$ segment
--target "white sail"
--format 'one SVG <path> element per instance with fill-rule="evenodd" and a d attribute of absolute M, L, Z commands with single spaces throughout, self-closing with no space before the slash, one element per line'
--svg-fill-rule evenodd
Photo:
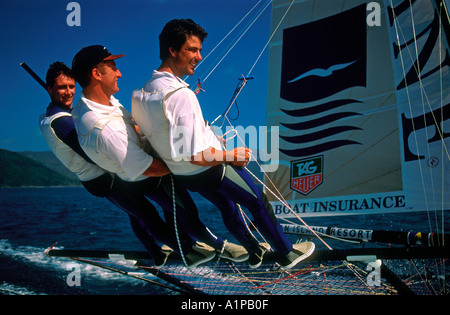
<path fill-rule="evenodd" d="M 276 172 L 269 173 L 265 184 L 272 190 L 278 189 L 281 200 L 267 192 L 277 215 L 290 215 L 294 212 L 302 216 L 331 215 L 450 209 L 449 194 L 450 98 L 449 47 L 439 11 L 434 0 L 362 1 L 325 0 L 299 1 L 280 0 L 273 3 L 272 30 L 282 21 L 269 46 L 269 77 L 267 125 L 279 126 L 280 163 Z"/>

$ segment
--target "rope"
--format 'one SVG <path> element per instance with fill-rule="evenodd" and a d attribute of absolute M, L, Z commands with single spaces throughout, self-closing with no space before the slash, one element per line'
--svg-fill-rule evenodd
<path fill-rule="evenodd" d="M 283 16 L 275 29 L 272 33 L 269 39 L 262 50 L 252 67 L 250 69 L 247 76 L 251 75 L 250 74 L 253 70 L 265 50 L 280 26 L 283 21 L 290 10 L 295 1 L 296 0 L 292 0 L 289 6 L 285 12 Z"/>
<path fill-rule="evenodd" d="M 215 70 L 218 66 L 226 57 L 247 32 L 260 16 L 262 13 L 268 6 L 268 5 L 273 1 L 269 0 L 262 10 L 259 11 L 261 12 L 251 19 L 251 24 L 243 31 L 238 39 L 234 41 L 234 43 L 217 63 L 214 63 L 215 65 L 212 70 L 208 73 L 203 82 L 207 80 L 207 79 Z M 204 62 L 229 35 L 244 21 L 251 12 L 255 10 L 256 6 L 257 8 L 263 0 L 259 0 L 250 10 L 228 33 L 212 50 L 203 60 L 199 66 Z"/>
<path fill-rule="evenodd" d="M 202 81 L 203 84 L 206 81 L 222 62 L 249 30 L 267 8 L 271 4 L 272 0 L 267 0 L 266 4 L 251 18 L 249 23 L 246 28 L 242 31 L 237 39 L 235 39 L 229 48 L 219 60 L 213 63 L 213 67 L 206 75 L 206 72 L 202 75 L 200 77 L 206 76 Z M 244 16 L 226 35 L 211 51 L 199 64 L 197 70 L 205 61 L 230 35 L 250 14 L 252 12 L 260 5 L 263 0 L 259 0 Z M 186 76 L 185 80 L 188 78 Z"/>
<path fill-rule="evenodd" d="M 246 168 L 247 171 L 262 184 L 264 188 L 274 196 L 301 222 L 317 237 L 330 249 L 333 249 L 321 239 L 318 234 L 307 225 L 292 209 L 283 198 L 282 195 L 277 188 L 266 174 L 253 155 L 252 156 L 258 165 L 259 165 L 262 171 L 274 188 L 271 188 L 277 192 L 273 191 Z M 294 0 L 292 0 L 289 6 L 282 17 L 262 50 L 251 67 L 247 76 L 249 76 L 253 70 L 275 34 L 278 30 L 294 3 Z M 420 66 L 418 62 L 412 66 L 414 66 L 418 75 L 422 96 L 422 102 L 423 108 L 426 102 L 431 109 L 431 106 L 427 95 L 424 89 L 420 72 Z M 245 76 L 241 83 L 236 89 L 230 104 L 234 104 L 237 98 L 246 84 Z M 406 91 L 411 114 L 412 112 L 412 104 L 409 93 L 407 82 L 405 82 L 406 86 Z M 414 38 L 417 36 L 414 25 L 414 17 L 412 11 L 412 5 L 410 4 Z M 397 36 L 397 40 L 400 48 L 399 32 L 396 19 L 396 23 L 394 23 Z M 238 39 L 238 42 L 256 20 L 262 12 L 260 13 Z M 422 185 L 425 185 L 424 174 L 421 166 L 419 163 L 421 178 L 422 176 Z M 227 116 L 230 106 L 223 115 L 230 125 L 230 126 L 234 128 Z M 405 72 L 405 68 L 402 53 L 400 53 L 401 62 L 403 71 Z M 443 142 L 443 150 L 445 150 L 447 156 L 450 160 L 450 155 L 446 146 Z M 219 64 L 236 44 L 235 42 L 230 49 L 226 52 L 225 56 L 221 58 Z M 437 131 L 443 140 L 443 135 L 441 130 L 437 127 Z M 417 43 L 415 43 L 416 57 L 418 54 Z M 216 65 L 208 75 L 207 78 L 208 78 L 218 65 Z M 246 143 L 236 134 L 244 145 Z M 414 137 L 415 137 L 416 145 L 418 141 L 415 133 Z M 427 209 L 429 209 L 428 202 L 429 202 L 426 198 Z M 437 119 L 433 116 L 434 121 L 437 125 Z M 407 50 L 410 54 L 408 45 L 406 45 Z M 394 7 L 391 0 L 391 8 L 395 8 Z M 216 122 L 219 117 L 215 119 L 213 123 Z M 414 60 L 418 60 L 418 58 L 411 58 Z M 414 131 L 416 129 L 413 124 Z M 395 12 L 393 12 L 393 13 L 395 17 Z M 230 33 L 226 35 L 229 36 Z"/>
<path fill-rule="evenodd" d="M 290 4 L 274 30 L 260 53 L 253 64 L 248 73 L 247 77 L 243 77 L 237 87 L 235 91 L 229 106 L 224 114 L 218 116 L 211 124 L 212 126 L 220 117 L 224 117 L 228 122 L 230 126 L 234 129 L 233 125 L 227 116 L 232 104 L 234 104 L 237 98 L 240 94 L 246 84 L 251 73 L 260 59 L 263 53 L 289 12 L 295 1 L 296 0 L 291 0 Z M 246 171 L 248 172 L 262 184 L 264 188 L 270 192 L 288 208 L 298 219 L 301 222 L 320 240 L 322 241 L 327 248 L 332 249 L 311 227 L 295 213 L 285 200 L 283 200 L 274 193 L 261 181 L 252 173 L 245 167 Z M 237 41 L 239 41 L 242 37 L 254 23 L 256 20 L 268 6 L 272 1 L 268 1 L 264 8 L 260 12 L 256 17 L 239 38 Z M 251 155 L 261 169 L 265 176 L 270 180 L 265 172 L 261 166 L 253 155 Z M 237 43 L 237 42 L 232 45 L 232 46 L 226 53 L 224 57 L 220 60 L 219 64 Z M 217 64 L 213 69 L 207 76 L 203 82 L 206 80 L 217 67 Z M 245 141 L 243 141 L 236 131 L 236 135 L 245 146 Z M 271 182 L 273 186 L 276 190 L 276 186 Z M 223 121 L 220 127 L 225 123 Z M 277 190 L 280 196 L 282 194 Z"/>
<path fill-rule="evenodd" d="M 425 103 L 427 104 L 434 122 L 437 126 L 439 125 L 432 108 L 427 94 L 424 87 L 420 71 L 419 56 L 417 45 L 417 40 L 415 40 L 414 45 L 416 53 L 416 57 L 413 57 L 408 45 L 405 46 L 407 52 L 412 60 L 417 60 L 417 64 L 413 63 L 413 67 L 417 74 L 422 100 L 423 111 L 425 112 Z M 405 91 L 411 117 L 413 116 L 412 111 L 413 104 L 411 100 L 408 83 L 406 79 L 405 63 L 403 55 L 403 48 L 399 52 L 403 75 L 405 78 Z M 396 34 L 397 44 L 401 48 L 400 41 L 400 34 L 404 42 L 407 42 L 404 34 L 402 28 L 398 25 L 394 9 L 391 10 L 395 21 L 394 25 Z M 444 141 L 443 142 L 444 137 L 440 128 L 435 128 L 441 140 L 442 146 L 442 151 L 441 158 L 443 162 L 445 157 L 450 161 L 450 155 L 447 147 Z M 440 64 L 440 73 L 441 115 L 443 115 L 442 108 L 443 110 L 443 102 L 442 95 L 443 90 L 442 81 L 443 81 L 442 74 L 442 64 Z M 430 231 L 434 231 L 431 225 L 429 201 L 426 194 L 424 194 L 426 209 L 429 218 L 428 219 L 430 227 Z M 421 163 L 418 164 L 422 185 L 422 190 L 426 192 L 424 173 Z M 411 20 L 414 38 L 416 38 L 416 35 L 414 22 L 412 5 L 410 2 Z M 440 37 L 439 44 L 439 48 L 440 60 L 442 60 L 442 49 L 441 44 L 442 40 Z M 442 185 L 444 188 L 444 163 L 442 163 Z M 414 139 L 416 147 L 419 148 L 416 131 L 414 133 Z M 444 205 L 444 189 L 442 189 L 441 204 Z M 438 20 L 440 21 L 439 28 L 439 36 L 441 36 L 442 30 L 441 19 Z M 442 206 L 442 223 L 444 223 L 444 210 Z M 412 125 L 414 132 L 416 129 L 414 120 L 412 120 Z M 431 177 L 432 186 L 434 192 L 434 182 Z M 392 0 L 390 0 L 391 6 L 393 9 Z M 425 133 L 428 134 L 427 128 L 425 128 Z M 427 144 L 428 152 L 429 150 L 429 145 Z M 429 176 L 432 176 L 431 171 Z"/>
<path fill-rule="evenodd" d="M 171 182 L 172 198 L 173 204 L 174 222 L 174 226 L 176 237 L 177 243 L 179 248 L 180 254 L 182 258 L 184 264 L 187 268 L 188 265 L 185 258 L 182 248 L 181 243 L 178 232 L 177 220 L 176 215 L 176 200 L 175 189 L 174 180 L 172 174 L 170 174 Z"/>
<path fill-rule="evenodd" d="M 211 272 L 214 272 L 219 265 L 220 259 L 221 259 L 226 246 L 227 240 L 224 240 L 223 243 L 221 250 L 217 258 L 216 264 L 215 265 Z"/>
<path fill-rule="evenodd" d="M 244 220 L 243 220 L 247 230 L 254 238 L 256 238 L 249 227 L 247 223 L 247 221 L 250 222 L 251 226 L 256 230 L 263 241 L 263 242 L 268 243 L 267 241 L 261 233 L 249 218 L 245 212 L 244 212 L 239 204 L 236 204 Z M 267 250 L 272 251 L 272 250 L 269 244 L 269 246 L 270 248 Z"/>
<path fill-rule="evenodd" d="M 311 233 L 319 239 L 329 250 L 330 250 L 334 249 L 321 237 L 320 237 L 318 233 L 313 229 L 297 214 L 296 214 L 286 201 L 281 195 L 280 193 L 280 196 L 277 195 L 255 175 L 246 167 L 245 166 L 245 170 L 250 174 L 258 181 L 262 184 L 264 188 L 268 191 L 284 205 L 300 222 L 304 224 L 307 229 L 311 231 Z M 257 162 L 256 158 L 252 155 L 251 154 L 252 157 L 261 169 L 261 170 L 268 180 L 273 184 L 270 180 L 270 179 L 264 171 L 260 164 Z M 243 140 L 240 137 L 241 141 Z"/>

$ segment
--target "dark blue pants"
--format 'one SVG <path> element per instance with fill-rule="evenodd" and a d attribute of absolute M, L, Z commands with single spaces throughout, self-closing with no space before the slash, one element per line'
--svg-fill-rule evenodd
<path fill-rule="evenodd" d="M 131 226 L 133 231 L 136 236 L 144 246 L 147 252 L 154 258 L 161 255 L 161 248 L 158 244 L 155 239 L 147 229 L 146 224 L 140 219 L 132 214 L 128 214 L 129 216 Z"/>
<path fill-rule="evenodd" d="M 144 195 L 135 193 L 126 189 L 122 186 L 120 181 L 114 180 L 109 173 L 87 182 L 82 182 L 83 186 L 93 195 L 99 197 L 104 197 L 123 210 L 129 215 L 131 224 L 133 231 L 149 253 L 154 257 L 160 253 L 160 247 L 156 244 L 155 240 L 168 246 L 177 251 L 179 247 L 173 228 L 160 217 L 154 205 L 148 201 Z M 184 253 L 188 253 L 195 242 L 188 235 L 181 233 L 180 238 L 181 247 Z"/>
<path fill-rule="evenodd" d="M 192 191 L 196 191 L 220 209 L 225 226 L 230 232 L 250 253 L 255 251 L 258 245 L 257 241 L 249 232 L 245 224 L 241 214 L 236 204 L 238 204 L 248 209 L 253 217 L 257 228 L 269 243 L 280 255 L 284 255 L 292 250 L 292 244 L 285 235 L 273 212 L 273 210 L 262 191 L 257 187 L 244 169 L 225 164 L 219 166 L 213 167 L 202 173 L 197 175 L 187 176 L 175 176 L 177 185 L 182 185 Z"/>
<path fill-rule="evenodd" d="M 183 187 L 174 185 L 175 199 L 175 208 L 177 227 L 177 231 L 175 231 L 174 218 L 174 209 L 171 176 L 169 175 L 161 178 L 156 178 L 150 177 L 144 180 L 136 182 L 126 182 L 119 180 L 130 192 L 141 194 L 156 202 L 163 210 L 165 219 L 168 225 L 172 227 L 171 232 L 175 237 L 175 232 L 184 237 L 189 237 L 207 244 L 217 249 L 221 249 L 224 240 L 210 232 L 200 219 L 198 210 L 188 191 Z"/>

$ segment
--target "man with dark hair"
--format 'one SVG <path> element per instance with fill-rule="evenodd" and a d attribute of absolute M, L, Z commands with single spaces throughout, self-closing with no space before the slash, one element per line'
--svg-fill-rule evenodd
<path fill-rule="evenodd" d="M 184 20 L 173 20 L 168 22 L 159 36 L 160 58 L 162 61 L 168 58 L 170 54 L 170 47 L 176 51 L 180 51 L 181 47 L 185 44 L 187 37 L 195 36 L 202 42 L 207 38 L 208 34 L 203 28 L 190 19 Z"/>
<path fill-rule="evenodd" d="M 165 262 L 170 251 L 161 249 L 152 236 L 150 231 L 143 221 L 136 215 L 152 215 L 153 205 L 140 195 L 124 191 L 114 183 L 113 176 L 95 164 L 85 153 L 79 144 L 77 135 L 71 113 L 75 90 L 75 80 L 70 70 L 64 63 L 57 61 L 49 66 L 46 76 L 47 90 L 51 98 L 51 102 L 48 107 L 46 112 L 39 117 L 39 123 L 41 131 L 47 143 L 57 158 L 71 171 L 77 176 L 88 192 L 97 197 L 104 197 L 123 210 L 128 213 L 133 231 L 153 258 L 156 266 L 161 267 Z M 156 224 L 159 216 L 153 216 L 152 219 Z M 161 219 L 159 224 L 165 224 Z"/>
<path fill-rule="evenodd" d="M 238 261 L 245 259 L 247 254 L 241 246 L 225 242 L 220 238 L 211 233 L 201 221 L 196 207 L 187 190 L 172 186 L 170 176 L 163 176 L 170 173 L 166 165 L 159 159 L 148 154 L 150 149 L 148 141 L 139 132 L 129 112 L 112 96 L 119 91 L 117 80 L 122 76 L 114 61 L 124 55 L 112 55 L 105 47 L 98 45 L 83 48 L 73 58 L 73 72 L 77 80 L 86 78 L 80 100 L 73 112 L 74 119 L 80 144 L 88 156 L 100 166 L 117 175 L 116 180 L 126 189 L 146 196 L 160 205 L 163 210 L 167 223 L 174 226 L 172 230 L 172 238 L 176 239 L 176 247 L 173 240 L 168 239 L 163 242 L 182 255 L 186 259 L 187 265 L 191 267 L 210 260 L 215 256 L 214 250 L 209 251 L 183 241 L 181 233 L 185 232 L 194 239 L 205 243 L 221 253 L 223 258 Z"/>
<path fill-rule="evenodd" d="M 225 224 L 228 229 L 250 254 L 249 261 L 250 267 L 255 268 L 261 264 L 266 248 L 260 245 L 250 232 L 245 224 L 236 204 L 239 204 L 249 209 L 253 216 L 257 227 L 279 256 L 279 263 L 285 268 L 292 268 L 301 260 L 309 256 L 314 251 L 314 244 L 310 242 L 292 245 L 283 232 L 265 195 L 254 183 L 242 167 L 249 163 L 250 149 L 239 148 L 229 151 L 223 149 L 220 141 L 211 128 L 205 122 L 196 95 L 181 78 L 186 75 L 193 75 L 197 65 L 202 59 L 201 53 L 203 41 L 207 34 L 204 29 L 191 20 L 187 20 L 173 20 L 166 24 L 159 37 L 162 63 L 142 88 L 134 91 L 132 97 L 132 115 L 142 131 L 148 138 L 152 146 L 174 174 L 176 185 L 198 192 L 220 209 Z"/>

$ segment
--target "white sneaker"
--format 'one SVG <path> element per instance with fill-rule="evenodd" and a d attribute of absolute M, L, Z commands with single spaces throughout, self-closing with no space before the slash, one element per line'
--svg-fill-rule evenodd
<path fill-rule="evenodd" d="M 163 245 L 163 247 L 161 249 L 161 255 L 153 258 L 154 262 L 155 268 L 159 268 L 158 269 L 163 267 L 167 261 L 168 258 L 173 251 L 171 248 L 165 245 Z"/>
<path fill-rule="evenodd" d="M 250 268 L 254 269 L 259 267 L 262 264 L 263 258 L 265 254 L 269 249 L 270 247 L 268 243 L 260 243 L 258 248 L 256 252 L 250 254 L 248 261 Z"/>
<path fill-rule="evenodd" d="M 209 261 L 213 259 L 216 255 L 215 251 L 213 248 L 212 250 L 203 248 L 196 246 L 192 246 L 192 251 L 185 255 L 186 262 L 188 268 L 193 268 L 201 264 Z"/>
<path fill-rule="evenodd" d="M 216 250 L 216 253 L 220 255 L 220 253 L 222 253 L 220 257 L 234 262 L 243 262 L 249 259 L 249 255 L 247 251 L 243 246 L 228 242 L 225 241 L 223 252 L 220 250 Z"/>
<path fill-rule="evenodd" d="M 296 264 L 310 256 L 314 251 L 315 247 L 315 244 L 311 242 L 301 242 L 303 243 L 295 244 L 293 245 L 293 249 L 286 255 L 280 258 L 279 262 L 282 267 L 286 269 L 289 269 L 295 266 Z"/>

